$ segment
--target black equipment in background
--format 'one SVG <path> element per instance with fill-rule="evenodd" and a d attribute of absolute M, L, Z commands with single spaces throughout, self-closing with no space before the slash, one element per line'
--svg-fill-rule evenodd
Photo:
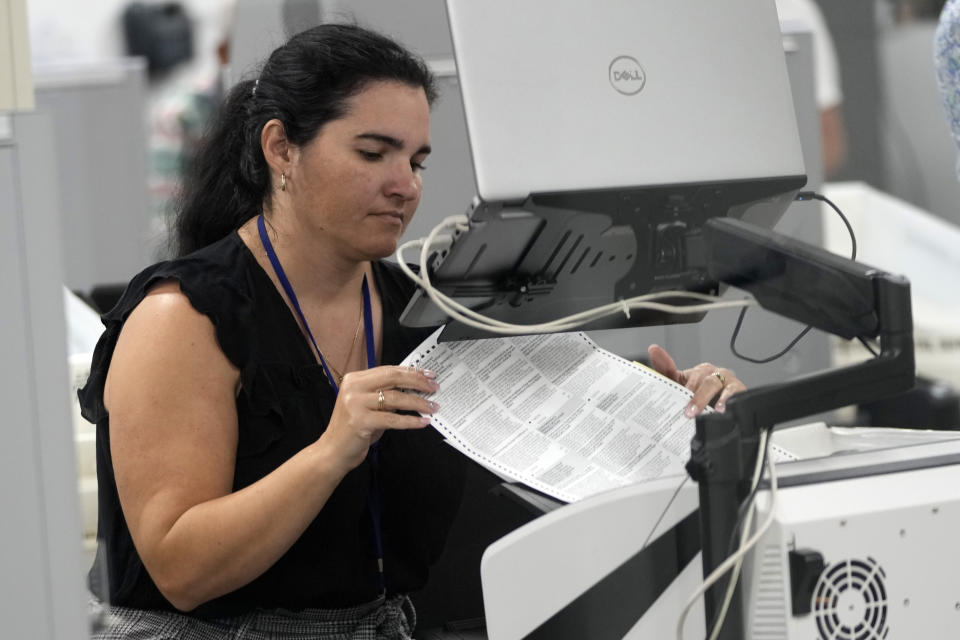
<path fill-rule="evenodd" d="M 127 52 L 130 56 L 141 56 L 147 59 L 149 76 L 153 78 L 192 58 L 193 54 L 193 31 L 191 22 L 182 5 L 178 2 L 154 3 L 133 2 L 126 7 L 123 13 L 123 23 Z"/>

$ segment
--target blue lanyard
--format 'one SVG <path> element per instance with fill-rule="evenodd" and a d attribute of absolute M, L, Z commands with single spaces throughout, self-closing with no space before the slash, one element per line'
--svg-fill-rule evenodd
<path fill-rule="evenodd" d="M 336 396 L 339 391 L 338 386 L 319 348 L 300 306 L 297 298 L 274 249 L 266 231 L 264 217 L 260 215 L 257 222 L 260 239 L 275 273 L 298 316 L 316 352 L 329 383 Z M 373 525 L 374 541 L 378 567 L 378 587 L 381 594 L 386 594 L 385 583 L 381 522 L 381 508 L 379 486 L 379 440 L 370 447 L 368 454 L 371 472 L 371 483 L 368 495 L 368 507 Z M 362 283 L 363 309 L 367 363 L 368 368 L 374 368 L 376 364 L 371 298 L 366 275 L 364 275 Z"/>

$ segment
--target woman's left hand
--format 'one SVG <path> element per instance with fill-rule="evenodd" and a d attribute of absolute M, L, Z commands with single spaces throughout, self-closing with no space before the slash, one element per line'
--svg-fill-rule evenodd
<path fill-rule="evenodd" d="M 670 355 L 662 348 L 657 345 L 649 345 L 648 353 L 652 367 L 658 372 L 691 390 L 695 393 L 685 410 L 686 417 L 692 418 L 701 413 L 706 405 L 716 398 L 714 409 L 719 412 L 724 412 L 727 400 L 733 395 L 746 390 L 746 386 L 729 369 L 721 368 L 709 363 L 702 363 L 688 369 L 680 370 Z"/>

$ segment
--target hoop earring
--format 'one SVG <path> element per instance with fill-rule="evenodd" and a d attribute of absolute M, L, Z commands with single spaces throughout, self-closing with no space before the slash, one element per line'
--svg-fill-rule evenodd
<path fill-rule="evenodd" d="M 281 171 L 281 191 L 285 191 L 286 189 L 286 182 L 285 173 Z"/>

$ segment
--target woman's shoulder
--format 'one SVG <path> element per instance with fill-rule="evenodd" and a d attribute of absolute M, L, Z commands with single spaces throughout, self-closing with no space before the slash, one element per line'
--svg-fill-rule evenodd
<path fill-rule="evenodd" d="M 251 279 L 249 275 L 251 256 L 238 236 L 232 235 L 186 256 L 151 265 L 132 278 L 117 304 L 102 317 L 105 328 L 94 351 L 88 383 L 80 395 L 86 418 L 95 423 L 105 414 L 102 394 L 107 372 L 121 333 L 130 317 L 141 305 L 150 326 L 195 328 L 205 332 L 211 323 L 219 348 L 234 366 L 241 368 L 246 364 L 256 346 Z"/>
<path fill-rule="evenodd" d="M 115 307 L 104 315 L 104 324 L 123 322 L 148 294 L 162 284 L 174 283 L 197 310 L 203 312 L 211 311 L 210 306 L 232 305 L 237 297 L 249 297 L 249 292 L 244 291 L 249 281 L 246 274 L 249 267 L 246 248 L 235 233 L 219 241 L 188 255 L 156 263 L 146 268 L 132 278 Z"/>
<path fill-rule="evenodd" d="M 173 278 L 166 278 L 150 286 L 145 292 L 141 300 L 130 312 L 125 325 L 129 325 L 133 319 L 139 316 L 148 316 L 150 325 L 158 325 L 178 327 L 186 322 L 194 322 L 202 316 L 185 293 L 179 281 Z"/>
<path fill-rule="evenodd" d="M 103 316 L 106 340 L 115 340 L 130 316 L 149 297 L 148 305 L 152 315 L 156 315 L 159 321 L 168 316 L 173 319 L 198 314 L 206 316 L 216 329 L 216 335 L 222 349 L 234 364 L 244 361 L 248 354 L 253 329 L 254 279 L 250 277 L 251 263 L 255 261 L 238 235 L 234 233 L 189 255 L 157 263 L 143 270 L 131 280 L 117 304 Z"/>
<path fill-rule="evenodd" d="M 168 385 L 172 382 L 230 380 L 237 381 L 239 368 L 219 345 L 218 334 L 223 323 L 198 311 L 183 292 L 179 283 L 173 280 L 165 280 L 150 289 L 129 316 L 123 325 L 110 361 L 110 368 L 119 368 L 114 385 L 124 389 L 132 381 L 148 379 L 155 383 L 162 380 Z M 104 386 L 104 403 L 108 392 Z"/>

